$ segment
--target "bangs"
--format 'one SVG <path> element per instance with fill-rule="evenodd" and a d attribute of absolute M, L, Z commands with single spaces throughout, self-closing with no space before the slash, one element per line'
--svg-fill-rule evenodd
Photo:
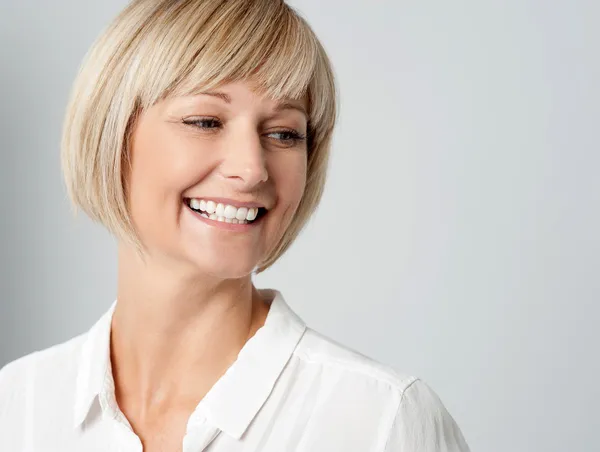
<path fill-rule="evenodd" d="M 207 2 L 176 2 L 159 17 L 154 17 L 155 33 L 149 33 L 145 43 L 140 43 L 139 66 L 143 73 L 137 79 L 142 106 L 146 108 L 166 97 L 191 95 L 215 88 L 221 84 L 243 80 L 251 82 L 257 91 L 275 100 L 299 99 L 308 94 L 310 123 L 314 125 L 320 124 L 326 113 L 325 100 L 319 104 L 315 99 L 332 99 L 335 94 L 323 92 L 334 86 L 320 81 L 332 78 L 327 64 L 321 64 L 324 51 L 307 23 L 282 1 L 259 0 L 254 2 L 242 1 L 220 1 L 208 2 L 213 5 L 207 8 Z"/>

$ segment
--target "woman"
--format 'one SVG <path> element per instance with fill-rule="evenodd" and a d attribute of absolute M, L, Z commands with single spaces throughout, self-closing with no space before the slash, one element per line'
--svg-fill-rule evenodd
<path fill-rule="evenodd" d="M 307 327 L 275 290 L 257 290 L 250 276 L 271 266 L 291 244 L 321 199 L 336 113 L 335 87 L 331 67 L 324 50 L 306 22 L 281 0 L 134 0 L 94 44 L 76 81 L 65 121 L 62 155 L 66 184 L 75 205 L 109 229 L 118 240 L 118 300 L 88 332 L 65 343 L 19 359 L 0 372 L 0 450 L 5 451 L 308 451 L 468 451 L 461 432 L 434 392 L 419 379 L 396 372 L 330 340 Z"/>

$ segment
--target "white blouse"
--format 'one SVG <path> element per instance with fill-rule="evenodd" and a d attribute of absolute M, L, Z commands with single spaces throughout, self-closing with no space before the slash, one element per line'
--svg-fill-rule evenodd
<path fill-rule="evenodd" d="M 399 373 L 327 338 L 306 326 L 287 304 L 279 292 L 272 291 L 273 300 L 265 323 L 241 350 L 236 361 L 203 398 L 189 418 L 182 448 L 183 452 L 281 452 L 285 451 L 312 452 L 389 452 L 469 452 L 461 431 L 436 394 L 421 379 Z M 116 403 L 109 353 L 110 325 L 116 301 L 90 331 L 59 345 L 20 358 L 0 370 L 0 451 L 7 452 L 104 452 L 109 451 L 142 452 L 142 444 Z"/>

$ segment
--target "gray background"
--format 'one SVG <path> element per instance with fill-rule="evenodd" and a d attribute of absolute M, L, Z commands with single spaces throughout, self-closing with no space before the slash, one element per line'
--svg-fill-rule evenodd
<path fill-rule="evenodd" d="M 260 286 L 277 287 L 311 326 L 345 344 L 408 373 L 419 375 L 434 387 L 462 429 L 474 451 L 600 451 L 598 330 L 600 201 L 598 128 L 600 121 L 600 4 L 597 0 L 399 1 L 298 0 L 291 3 L 303 12 L 322 39 L 336 67 L 342 98 L 329 182 L 323 204 L 304 234 L 277 266 L 257 279 Z M 62 187 L 58 154 L 60 129 L 68 92 L 81 58 L 97 34 L 124 5 L 125 0 L 0 0 L 0 251 L 0 365 L 25 354 L 65 340 L 88 329 L 115 297 L 115 245 L 106 232 L 83 217 L 74 221 Z"/>

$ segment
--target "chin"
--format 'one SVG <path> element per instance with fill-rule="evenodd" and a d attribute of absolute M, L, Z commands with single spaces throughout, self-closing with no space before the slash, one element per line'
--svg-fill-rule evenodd
<path fill-rule="evenodd" d="M 238 254 L 230 256 L 215 256 L 211 259 L 206 259 L 207 256 L 202 256 L 199 260 L 197 255 L 192 262 L 198 274 L 209 275 L 219 279 L 227 280 L 228 279 L 239 279 L 244 278 L 251 274 L 258 264 L 258 260 L 247 257 L 243 257 Z"/>

